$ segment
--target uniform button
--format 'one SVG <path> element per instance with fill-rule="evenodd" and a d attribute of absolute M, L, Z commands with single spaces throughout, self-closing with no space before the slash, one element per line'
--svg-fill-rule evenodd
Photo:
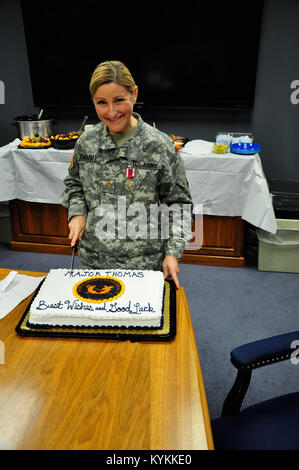
<path fill-rule="evenodd" d="M 107 189 L 111 187 L 111 183 L 110 182 L 106 182 L 105 185 L 105 186 Z"/>

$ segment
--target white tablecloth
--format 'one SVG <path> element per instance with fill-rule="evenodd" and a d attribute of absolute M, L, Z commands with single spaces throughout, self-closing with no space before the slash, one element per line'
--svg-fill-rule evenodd
<path fill-rule="evenodd" d="M 15 138 L 15 141 L 7 145 L 0 148 L 0 201 L 6 201 L 14 199 L 18 199 L 30 202 L 51 203 L 59 204 L 59 197 L 65 187 L 63 181 L 68 172 L 68 168 L 72 158 L 73 150 L 57 150 L 52 147 L 47 149 L 19 149 L 18 147 L 20 140 Z"/>
<path fill-rule="evenodd" d="M 264 173 L 259 155 L 238 155 L 230 153 L 224 154 L 216 154 L 211 151 L 214 143 L 200 140 L 194 140 L 187 143 L 181 151 L 181 155 L 185 166 L 193 201 L 196 204 L 203 204 L 203 213 L 208 215 L 229 216 L 240 216 L 246 221 L 271 233 L 276 233 L 277 226 L 272 203 L 272 199 Z"/>
<path fill-rule="evenodd" d="M 203 204 L 203 213 L 208 215 L 229 216 L 240 216 L 255 226 L 263 229 L 271 233 L 276 233 L 277 227 L 271 197 L 263 171 L 259 155 L 242 156 L 229 153 L 222 155 L 218 155 L 212 152 L 213 143 L 200 140 L 194 140 L 187 143 L 181 151 L 194 204 Z M 64 189 L 63 180 L 68 172 L 68 168 L 72 158 L 73 150 L 39 149 L 28 150 L 18 149 L 19 139 L 15 139 L 12 143 L 0 148 L 0 201 L 8 201 L 12 199 L 18 199 L 31 202 L 52 203 L 59 203 L 59 197 Z"/>

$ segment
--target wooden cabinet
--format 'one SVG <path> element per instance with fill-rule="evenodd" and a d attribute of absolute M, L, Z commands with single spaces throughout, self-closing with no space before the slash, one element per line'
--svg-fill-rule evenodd
<path fill-rule="evenodd" d="M 10 201 L 10 207 L 13 235 L 13 239 L 11 243 L 11 248 L 16 251 L 42 252 L 46 253 L 65 254 L 71 254 L 70 240 L 68 238 L 69 231 L 67 220 L 67 210 L 59 204 L 49 204 L 23 201 L 19 200 Z"/>
<path fill-rule="evenodd" d="M 69 231 L 67 220 L 67 210 L 60 205 L 54 204 L 46 204 L 16 200 L 10 202 L 11 217 L 12 221 L 13 237 L 11 244 L 12 250 L 64 254 L 71 254 L 70 240 L 68 238 Z M 223 266 L 240 267 L 244 265 L 244 259 L 242 255 L 244 232 L 244 224 L 242 219 L 237 217 L 209 216 L 203 215 L 203 240 L 202 247 L 198 250 L 185 250 L 182 262 L 189 264 L 199 264 Z"/>
<path fill-rule="evenodd" d="M 182 260 L 183 263 L 190 264 L 198 264 L 222 266 L 237 267 L 244 267 L 243 249 L 244 233 L 244 223 L 241 217 L 211 216 L 203 215 L 203 228 L 202 247 L 198 250 L 185 250 Z M 193 229 L 194 232 L 194 224 Z"/>

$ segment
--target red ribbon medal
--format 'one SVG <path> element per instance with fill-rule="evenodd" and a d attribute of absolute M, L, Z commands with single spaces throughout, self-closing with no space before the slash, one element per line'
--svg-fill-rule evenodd
<path fill-rule="evenodd" d="M 130 168 L 126 168 L 126 174 L 127 178 L 131 179 L 135 176 L 136 170 L 137 169 Z"/>
<path fill-rule="evenodd" d="M 136 169 L 130 168 L 131 167 L 127 168 L 126 169 L 126 177 L 128 178 L 125 184 L 125 186 L 127 190 L 131 190 L 134 189 L 135 185 L 135 184 L 132 180 L 136 173 Z"/>

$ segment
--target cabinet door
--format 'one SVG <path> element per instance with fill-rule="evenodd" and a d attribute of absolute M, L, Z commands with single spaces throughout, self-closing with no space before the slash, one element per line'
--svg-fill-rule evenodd
<path fill-rule="evenodd" d="M 11 216 L 14 240 L 24 242 L 66 245 L 70 244 L 68 237 L 69 232 L 67 220 L 67 210 L 59 204 L 47 204 L 15 200 L 10 202 Z"/>
<path fill-rule="evenodd" d="M 182 263 L 199 264 L 237 266 L 243 266 L 244 260 L 242 254 L 244 234 L 244 223 L 241 217 L 211 216 L 203 215 L 203 238 L 202 247 L 198 250 L 185 250 Z M 193 230 L 194 232 L 194 223 Z"/>
<path fill-rule="evenodd" d="M 204 216 L 203 223 L 203 245 L 201 251 L 202 254 L 211 254 L 227 256 L 241 256 L 242 252 L 244 231 L 243 222 L 240 217 L 210 216 Z"/>

